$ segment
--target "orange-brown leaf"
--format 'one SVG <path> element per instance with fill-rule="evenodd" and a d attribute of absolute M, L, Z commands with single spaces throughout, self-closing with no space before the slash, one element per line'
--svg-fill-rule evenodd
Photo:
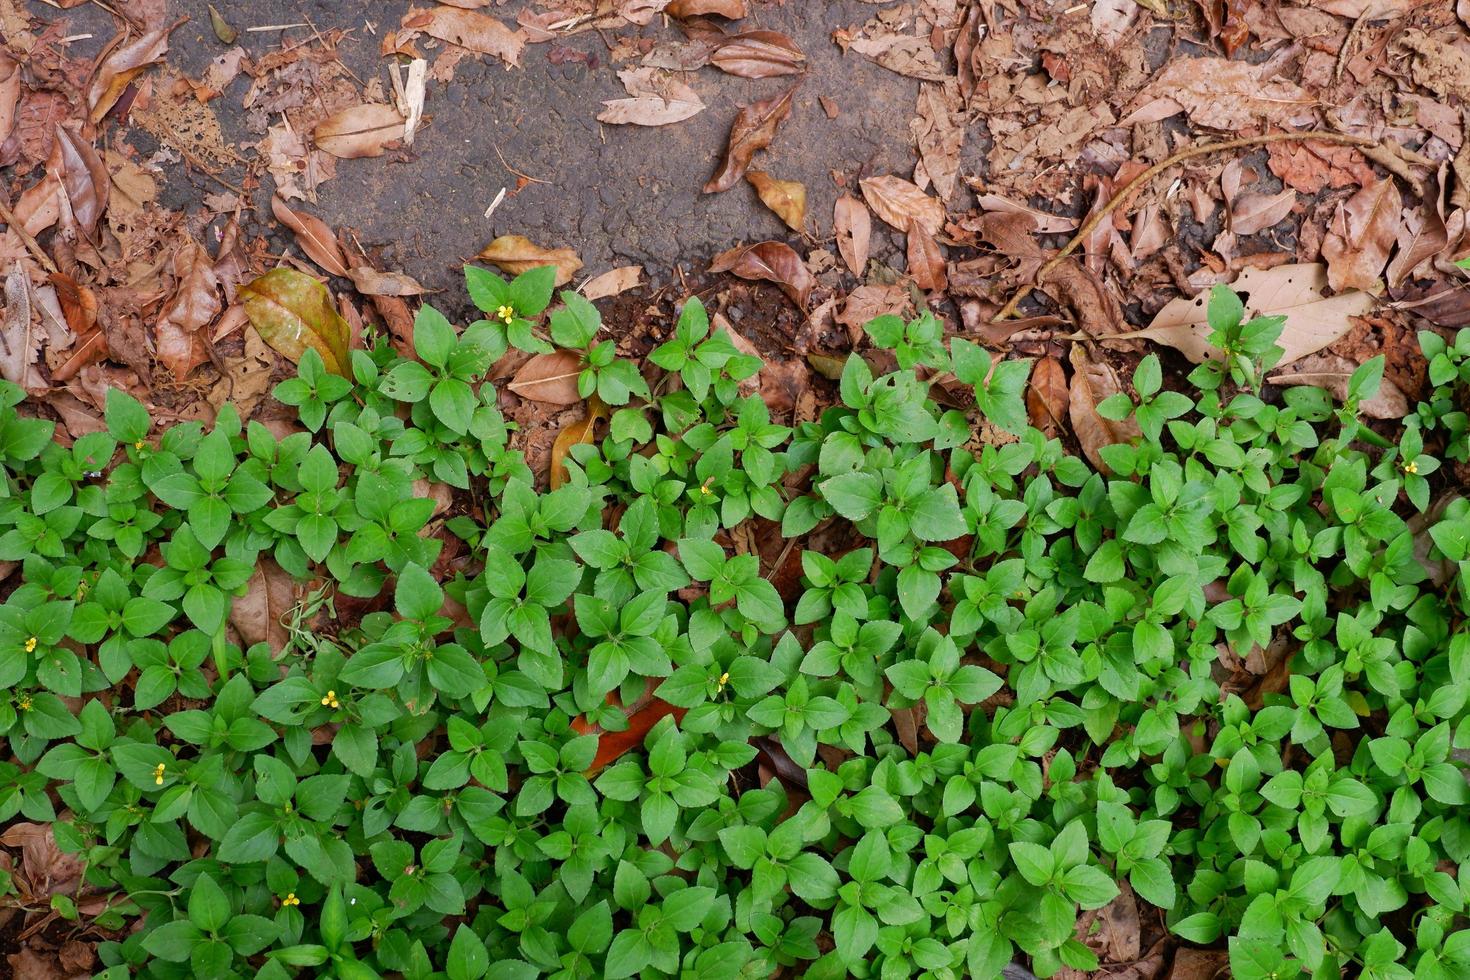
<path fill-rule="evenodd" d="M 779 242 L 764 242 L 753 245 L 736 247 L 716 256 L 710 267 L 710 272 L 729 272 L 741 278 L 775 283 L 801 308 L 805 308 L 815 281 L 805 264 L 791 247 Z"/>
<path fill-rule="evenodd" d="M 364 103 L 340 110 L 317 124 L 313 131 L 313 138 L 318 148 L 341 159 L 353 159 L 381 156 L 389 146 L 403 140 L 405 119 L 393 106 L 380 103 Z"/>
<path fill-rule="evenodd" d="M 114 106 L 128 84 L 150 65 L 160 60 L 168 49 L 168 29 L 160 29 L 145 33 L 136 40 L 113 49 L 99 65 L 88 89 L 89 119 L 94 124 L 100 121 Z"/>
<path fill-rule="evenodd" d="M 682 18 L 704 15 L 716 15 L 731 19 L 739 19 L 748 15 L 747 0 L 672 0 L 665 9 L 666 13 L 673 17 Z"/>
<path fill-rule="evenodd" d="M 1097 470 L 1106 475 L 1111 472 L 1101 457 L 1101 450 L 1107 446 L 1128 442 L 1140 436 L 1140 431 L 1131 416 L 1121 421 L 1106 420 L 1097 413 L 1097 404 L 1123 389 L 1114 369 L 1104 361 L 1094 359 L 1081 343 L 1072 345 L 1070 357 L 1074 369 L 1069 398 L 1069 413 L 1074 433 L 1084 454 Z"/>
<path fill-rule="evenodd" d="M 604 406 L 600 399 L 594 394 L 588 401 L 587 408 L 583 418 L 569 424 L 559 432 L 552 446 L 550 457 L 550 487 L 554 490 L 562 486 L 570 477 L 564 461 L 573 446 L 591 443 L 596 423 L 604 413 Z"/>
<path fill-rule="evenodd" d="M 523 365 L 507 386 L 508 390 L 524 398 L 559 405 L 573 405 L 583 400 L 578 390 L 577 380 L 582 368 L 580 356 L 573 351 L 558 350 L 553 352 L 534 356 Z"/>
<path fill-rule="evenodd" d="M 1389 177 L 1368 185 L 1340 204 L 1331 221 L 1321 248 L 1322 256 L 1327 262 L 1329 283 L 1334 290 L 1358 289 L 1373 291 L 1396 239 L 1401 219 L 1401 197 L 1393 178 Z"/>
<path fill-rule="evenodd" d="M 751 170 L 746 174 L 746 178 L 752 185 L 763 203 L 794 231 L 799 232 L 803 230 L 806 208 L 806 188 L 798 181 L 781 180 L 773 177 L 764 172 Z"/>
<path fill-rule="evenodd" d="M 1038 360 L 1034 366 L 1029 379 L 1026 394 L 1026 404 L 1031 425 L 1050 437 L 1055 437 L 1060 431 L 1069 409 L 1069 390 L 1065 373 L 1060 361 L 1055 357 L 1049 355 Z"/>
<path fill-rule="evenodd" d="M 522 235 L 504 235 L 495 239 L 478 254 L 480 259 L 495 265 L 511 275 L 517 275 L 530 269 L 553 264 L 557 267 L 556 283 L 558 287 L 567 284 L 582 267 L 582 263 L 575 251 L 569 248 L 547 249 L 536 245 Z"/>
<path fill-rule="evenodd" d="M 926 291 L 944 290 L 947 285 L 945 259 L 935 238 L 923 229 L 916 218 L 911 218 L 907 232 L 907 261 L 909 274 L 919 288 Z"/>
<path fill-rule="evenodd" d="M 805 70 L 805 56 L 797 44 L 788 36 L 779 32 L 766 30 L 757 30 L 729 36 L 710 55 L 709 62 L 726 73 L 742 77 L 755 79 L 786 75 L 799 74 Z"/>
<path fill-rule="evenodd" d="M 279 195 L 273 195 L 271 204 L 274 217 L 293 232 L 297 243 L 306 255 L 328 274 L 335 276 L 346 276 L 348 272 L 345 255 L 335 235 L 329 225 L 319 217 L 290 208 Z"/>
<path fill-rule="evenodd" d="M 839 251 L 845 263 L 853 274 L 860 277 L 864 274 L 868 259 L 871 233 L 871 217 L 867 207 L 857 198 L 845 194 L 836 201 L 834 208 L 834 227 Z"/>
<path fill-rule="evenodd" d="M 780 95 L 742 108 L 732 124 L 721 168 L 703 187 L 703 193 L 715 193 L 727 190 L 740 180 L 749 166 L 754 153 L 768 146 L 774 138 L 778 127 L 790 114 L 798 83 Z"/>
<path fill-rule="evenodd" d="M 899 231 L 906 231 L 910 218 L 917 219 L 921 227 L 931 235 L 939 235 L 946 214 L 943 204 L 937 199 L 926 194 L 911 182 L 891 175 L 861 179 L 860 185 L 864 199 L 878 217 Z"/>

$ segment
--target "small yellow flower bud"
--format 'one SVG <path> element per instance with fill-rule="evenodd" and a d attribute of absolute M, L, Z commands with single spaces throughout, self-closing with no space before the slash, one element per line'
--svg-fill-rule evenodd
<path fill-rule="evenodd" d="M 300 906 L 300 901 L 292 891 L 282 901 L 282 907 Z"/>
<path fill-rule="evenodd" d="M 718 685 L 721 690 L 727 685 L 730 676 L 728 672 L 724 672 L 718 679 Z"/>
<path fill-rule="evenodd" d="M 1418 472 L 1417 462 L 1412 460 L 1407 463 L 1403 467 L 1406 473 L 1411 474 L 1417 474 Z"/>
<path fill-rule="evenodd" d="M 134 448 L 139 451 L 143 450 L 145 446 L 145 441 L 141 439 L 134 442 Z"/>
<path fill-rule="evenodd" d="M 333 709 L 340 708 L 340 703 L 334 690 L 329 690 L 320 702 L 323 706 L 327 706 Z"/>
<path fill-rule="evenodd" d="M 17 704 L 21 711 L 28 711 L 32 709 L 32 700 L 29 695 L 24 695 L 24 694 L 19 697 Z"/>
<path fill-rule="evenodd" d="M 509 305 L 502 305 L 497 310 L 497 317 L 508 325 L 514 317 L 514 309 Z"/>
<path fill-rule="evenodd" d="M 155 785 L 161 786 L 164 782 L 165 764 L 161 763 L 154 768 Z"/>
<path fill-rule="evenodd" d="M 27 653 L 34 652 L 38 644 L 38 638 L 32 635 L 25 643 L 24 648 Z"/>

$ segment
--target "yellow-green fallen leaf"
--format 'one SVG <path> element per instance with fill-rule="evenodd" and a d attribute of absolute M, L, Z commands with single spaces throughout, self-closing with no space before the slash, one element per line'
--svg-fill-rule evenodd
<path fill-rule="evenodd" d="M 334 307 L 330 293 L 321 283 L 309 276 L 290 268 L 281 267 L 272 270 L 242 288 L 240 292 L 247 315 L 262 338 L 275 350 L 297 364 L 307 348 L 317 349 L 329 371 L 347 376 L 349 327 Z"/>
<path fill-rule="evenodd" d="M 209 4 L 208 10 L 212 28 L 217 38 L 224 44 L 229 45 L 234 44 L 238 36 L 236 29 L 227 22 L 224 17 L 213 4 Z"/>

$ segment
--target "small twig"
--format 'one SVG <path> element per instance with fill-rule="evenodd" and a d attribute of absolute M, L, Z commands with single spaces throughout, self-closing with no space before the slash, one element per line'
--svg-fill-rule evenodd
<path fill-rule="evenodd" d="M 47 272 L 54 274 L 58 273 L 59 269 L 52 260 L 41 248 L 33 236 L 26 230 L 8 205 L 0 200 L 0 216 L 11 230 L 15 231 L 26 247 Z"/>
<path fill-rule="evenodd" d="M 249 33 L 282 31 L 304 27 L 311 27 L 308 23 L 301 22 L 299 23 L 281 24 L 246 27 L 244 30 Z"/>
<path fill-rule="evenodd" d="M 495 147 L 495 151 L 505 169 L 516 177 L 523 179 L 529 182 L 550 185 L 550 181 L 534 178 L 529 175 L 516 170 L 509 165 L 498 147 Z"/>
<path fill-rule="evenodd" d="M 1150 167 L 1131 180 L 1106 204 L 1090 217 L 1063 248 L 1038 271 L 1032 283 L 1021 286 L 994 318 L 993 323 L 1014 316 L 1021 301 L 1084 242 L 1103 221 L 1110 219 L 1111 214 L 1158 174 L 1186 160 L 1216 152 L 1290 141 L 1313 141 L 1369 147 L 1377 145 L 1379 141 L 1350 134 L 1308 131 L 1304 132 L 1284 132 L 1241 138 L 1197 146 L 1181 151 Z"/>

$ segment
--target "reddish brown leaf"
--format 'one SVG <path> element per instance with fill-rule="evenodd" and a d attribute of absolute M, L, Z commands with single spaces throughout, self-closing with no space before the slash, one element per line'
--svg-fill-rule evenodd
<path fill-rule="evenodd" d="M 290 208 L 279 195 L 273 195 L 271 204 L 274 217 L 294 232 L 296 241 L 306 255 L 328 274 L 335 276 L 346 276 L 348 272 L 345 255 L 335 235 L 329 225 L 319 217 Z"/>
<path fill-rule="evenodd" d="M 94 329 L 78 339 L 66 360 L 52 374 L 53 381 L 60 383 L 68 381 L 82 368 L 106 357 L 109 351 L 105 332 L 99 328 Z"/>
<path fill-rule="evenodd" d="M 756 190 L 762 202 L 794 231 L 801 232 L 804 224 L 806 205 L 806 189 L 800 182 L 776 179 L 761 171 L 748 171 L 745 177 Z"/>
<path fill-rule="evenodd" d="M 566 456 L 573 446 L 591 443 L 596 423 L 603 415 L 605 410 L 604 403 L 594 394 L 588 401 L 586 411 L 582 418 L 569 424 L 558 433 L 551 450 L 549 480 L 551 489 L 556 490 L 570 478 L 565 463 Z"/>
<path fill-rule="evenodd" d="M 536 245 L 521 235 L 504 235 L 495 239 L 478 254 L 480 259 L 495 265 L 511 275 L 517 275 L 530 269 L 550 265 L 557 266 L 556 283 L 558 287 L 570 282 L 582 264 L 575 251 L 569 248 L 547 249 Z"/>
<path fill-rule="evenodd" d="M 731 19 L 739 19 L 748 15 L 747 0 L 672 0 L 664 10 L 672 17 L 682 18 L 704 15 L 716 15 Z"/>
<path fill-rule="evenodd" d="M 710 55 L 709 62 L 726 73 L 742 77 L 754 79 L 802 73 L 805 69 L 805 55 L 793 40 L 786 35 L 776 31 L 756 30 L 727 37 Z"/>
<path fill-rule="evenodd" d="M 911 182 L 891 175 L 861 179 L 860 185 L 864 199 L 878 217 L 899 231 L 906 231 L 910 218 L 917 219 L 921 228 L 931 235 L 939 235 L 945 216 L 944 206 L 939 200 L 926 194 Z"/>
<path fill-rule="evenodd" d="M 129 43 L 113 48 L 98 66 L 88 89 L 89 119 L 94 125 L 112 109 L 128 84 L 150 65 L 160 60 L 168 49 L 168 30 L 152 30 Z"/>
<path fill-rule="evenodd" d="M 741 278 L 776 283 L 800 307 L 804 310 L 815 281 L 804 262 L 790 246 L 779 242 L 764 242 L 753 245 L 736 247 L 716 256 L 710 267 L 710 272 L 729 272 Z"/>
<path fill-rule="evenodd" d="M 625 730 L 618 732 L 607 732 L 587 722 L 584 716 L 579 716 L 571 722 L 572 729 L 580 734 L 594 734 L 598 736 L 598 748 L 592 763 L 585 772 L 589 774 L 599 771 L 642 743 L 645 737 L 654 725 L 663 718 L 671 714 L 678 720 L 682 720 L 686 709 L 676 707 L 656 697 L 646 696 L 632 706 L 632 710 L 627 714 L 628 725 Z M 608 703 L 614 703 L 614 695 L 608 694 Z"/>
<path fill-rule="evenodd" d="M 205 329 L 220 313 L 222 306 L 218 291 L 218 280 L 213 268 L 214 263 L 202 246 L 189 238 L 174 255 L 173 267 L 177 282 L 176 292 L 154 324 L 155 346 L 159 361 L 179 380 L 186 378 L 194 369 L 209 359 L 209 349 Z"/>
<path fill-rule="evenodd" d="M 261 559 L 247 584 L 246 595 L 234 598 L 229 620 L 246 644 L 267 643 L 273 653 L 279 654 L 289 639 L 289 631 L 284 621 L 285 614 L 295 605 L 295 585 L 289 574 L 271 559 Z"/>
<path fill-rule="evenodd" d="M 1069 410 L 1070 395 L 1065 373 L 1060 361 L 1055 357 L 1048 355 L 1035 363 L 1029 379 L 1026 394 L 1026 404 L 1031 425 L 1050 437 L 1054 437 L 1060 432 Z"/>
<path fill-rule="evenodd" d="M 1099 452 L 1106 446 L 1128 442 L 1140 436 L 1140 431 L 1131 416 L 1121 421 L 1106 419 L 1097 414 L 1097 404 L 1122 390 L 1121 382 L 1112 367 L 1102 360 L 1094 360 L 1082 344 L 1073 344 L 1070 357 L 1074 369 L 1069 398 L 1069 415 L 1075 435 L 1084 454 L 1097 470 L 1105 475 L 1110 473 Z"/>
<path fill-rule="evenodd" d="M 89 237 L 94 233 L 98 222 L 106 209 L 111 181 L 108 171 L 93 146 L 68 127 L 57 126 L 56 145 L 59 149 L 62 170 L 61 179 L 72 214 L 83 231 Z"/>
<path fill-rule="evenodd" d="M 509 66 L 518 66 L 519 58 L 526 41 L 525 31 L 511 30 L 495 18 L 469 10 L 446 6 L 441 6 L 429 11 L 411 8 L 402 24 L 407 31 L 420 32 L 469 50 L 499 58 Z M 398 33 L 401 41 L 405 32 Z"/>
<path fill-rule="evenodd" d="M 1401 215 L 1401 196 L 1391 176 L 1364 187 L 1350 198 L 1340 204 L 1331 221 L 1321 249 L 1323 257 L 1327 262 L 1329 283 L 1334 290 L 1358 289 L 1374 290 L 1397 236 Z"/>
<path fill-rule="evenodd" d="M 1289 187 L 1277 194 L 1244 193 L 1231 202 L 1230 217 L 1230 230 L 1237 235 L 1251 235 L 1276 225 L 1290 214 L 1296 202 L 1296 192 Z"/>
<path fill-rule="evenodd" d="M 853 274 L 860 277 L 864 275 L 869 253 L 871 230 L 871 218 L 867 207 L 857 198 L 845 194 L 836 201 L 834 208 L 834 226 L 839 251 L 845 263 Z"/>
<path fill-rule="evenodd" d="M 741 179 L 749 165 L 753 154 L 771 143 L 781 122 L 789 116 L 798 83 L 774 98 L 755 103 L 741 109 L 731 128 L 723 162 L 719 171 L 703 188 L 704 194 L 726 191 Z"/>
<path fill-rule="evenodd" d="M 525 363 L 506 387 L 522 398 L 559 405 L 572 405 L 580 403 L 583 399 L 578 390 L 577 380 L 582 368 L 580 355 L 572 351 L 558 350 L 548 354 L 538 354 Z"/>
<path fill-rule="evenodd" d="M 89 287 L 82 286 L 68 275 L 58 272 L 50 275 L 50 281 L 54 288 L 65 319 L 68 326 L 76 335 L 81 336 L 90 332 L 96 326 L 98 311 L 98 302 L 96 296 Z"/>
<path fill-rule="evenodd" d="M 317 124 L 313 131 L 313 138 L 318 148 L 341 159 L 353 159 L 381 156 L 389 146 L 402 140 L 404 136 L 405 118 L 392 106 L 380 103 L 364 103 L 340 110 Z"/>
<path fill-rule="evenodd" d="M 927 291 L 944 290 L 947 285 L 944 257 L 935 238 L 920 226 L 917 218 L 911 218 L 907 232 L 907 262 L 909 275 L 920 289 Z"/>
<path fill-rule="evenodd" d="M 57 845 L 52 826 L 48 823 L 17 822 L 8 826 L 0 836 L 0 845 L 21 850 L 21 862 L 16 874 L 16 884 L 20 886 L 23 899 L 41 904 L 49 904 L 50 895 L 71 894 L 77 891 L 86 863 L 82 855 L 63 852 Z"/>

